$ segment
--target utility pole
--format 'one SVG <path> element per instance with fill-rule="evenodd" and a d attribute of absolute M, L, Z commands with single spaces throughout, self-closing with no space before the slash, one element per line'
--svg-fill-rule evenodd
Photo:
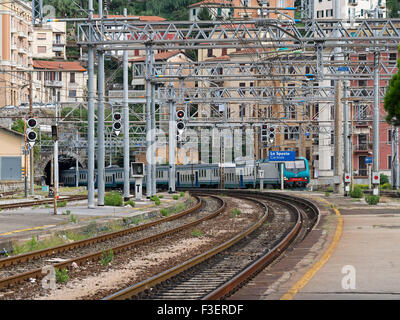
<path fill-rule="evenodd" d="M 58 147 L 58 104 L 56 104 L 56 108 L 55 112 L 56 118 L 55 135 L 53 135 L 54 143 L 54 155 L 53 166 L 54 174 L 53 172 L 54 182 L 54 215 L 57 215 L 57 202 L 58 196 L 59 178 Z"/>
<path fill-rule="evenodd" d="M 379 145 L 380 138 L 379 129 L 379 117 L 380 119 L 379 112 L 379 75 L 378 71 L 379 63 L 379 52 L 375 50 L 374 55 L 374 96 L 373 119 L 373 171 L 372 176 L 375 177 L 375 176 L 379 177 L 379 164 L 380 160 Z M 379 195 L 379 182 L 376 184 L 374 179 L 373 188 L 373 195 Z"/>
<path fill-rule="evenodd" d="M 98 149 L 97 168 L 98 176 L 97 174 L 98 184 L 98 206 L 104 206 L 105 182 L 105 150 L 104 123 L 105 119 L 104 110 L 104 93 L 105 89 L 104 80 L 104 51 L 100 50 L 98 52 L 97 50 L 98 58 L 98 119 L 97 126 L 98 138 Z M 103 0 L 99 0 L 98 2 L 99 18 L 102 19 L 103 17 Z"/>
<path fill-rule="evenodd" d="M 151 135 L 152 137 L 151 126 L 151 87 L 152 85 L 150 77 L 151 77 L 152 63 L 151 55 L 152 49 L 151 44 L 146 44 L 146 135 L 147 155 L 146 160 L 147 164 L 146 169 L 146 195 L 148 199 L 152 196 L 152 172 L 151 167 L 153 159 L 152 158 L 152 154 L 151 150 L 152 146 L 152 140 Z"/>
<path fill-rule="evenodd" d="M 28 197 L 27 178 L 27 162 L 28 164 L 27 157 L 28 150 L 27 147 L 27 122 L 26 118 L 24 121 L 24 163 L 25 167 L 24 174 L 24 195 L 26 199 Z"/>
<path fill-rule="evenodd" d="M 129 176 L 130 168 L 130 164 L 129 166 L 130 158 L 129 130 L 129 113 L 128 94 L 129 86 L 128 81 L 129 83 L 128 70 L 128 51 L 124 49 L 123 56 L 123 121 L 124 143 L 124 201 L 128 201 L 130 197 L 130 174 Z M 128 9 L 124 8 L 124 17 L 127 17 L 127 10 Z"/>
<path fill-rule="evenodd" d="M 94 53 L 95 49 L 93 45 L 89 45 L 88 48 L 88 175 L 87 179 L 88 197 L 88 209 L 95 209 L 94 178 L 95 153 L 94 138 L 95 140 L 94 132 L 95 128 L 94 113 L 94 101 L 95 97 L 94 88 Z M 89 0 L 89 21 L 91 22 L 93 18 L 93 0 Z M 93 41 L 93 35 L 92 30 L 89 33 L 89 41 Z"/>
<path fill-rule="evenodd" d="M 352 175 L 351 171 L 350 156 L 350 141 L 349 122 L 350 112 L 349 107 L 347 101 L 347 89 L 349 85 L 347 80 L 343 81 L 343 99 L 344 97 L 343 106 L 343 114 L 344 126 L 343 131 L 344 153 L 344 172 L 345 176 L 347 176 L 351 177 Z M 344 186 L 344 190 L 346 196 L 349 191 L 350 191 L 349 183 L 345 181 Z"/>
<path fill-rule="evenodd" d="M 168 135 L 169 140 L 168 144 L 169 150 L 169 193 L 175 193 L 175 162 L 176 154 L 175 156 L 176 148 L 176 142 L 177 138 L 176 129 L 176 110 L 175 101 L 173 95 L 173 87 L 169 85 L 169 99 L 170 97 L 169 104 L 169 137 Z"/>
<path fill-rule="evenodd" d="M 34 149 L 33 144 L 30 149 L 30 186 L 31 196 L 34 196 Z M 33 116 L 33 98 L 32 79 L 32 73 L 29 72 L 29 100 L 30 114 L 30 118 L 34 117 Z"/>
<path fill-rule="evenodd" d="M 76 160 L 75 169 L 76 177 L 75 186 L 78 187 L 79 187 L 79 163 L 78 159 L 79 155 L 79 150 L 78 148 L 79 144 L 79 140 L 78 136 L 79 134 L 77 130 L 76 133 Z"/>

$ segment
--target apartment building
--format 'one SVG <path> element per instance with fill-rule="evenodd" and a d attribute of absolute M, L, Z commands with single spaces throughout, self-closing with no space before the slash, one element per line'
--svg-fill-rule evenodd
<path fill-rule="evenodd" d="M 32 69 L 33 59 L 33 53 L 32 48 L 34 39 L 33 35 L 32 20 L 32 8 L 30 2 L 19 0 L 0 2 L 0 24 L 1 28 L 0 49 L 0 84 L 0 108 L 9 105 L 19 105 L 24 102 L 28 102 L 29 73 L 27 71 Z"/>
<path fill-rule="evenodd" d="M 261 11 L 262 7 L 261 4 L 265 3 L 265 8 L 288 8 L 294 6 L 294 0 L 216 0 L 205 0 L 193 4 L 189 6 L 189 15 L 191 21 L 199 21 L 200 12 L 203 8 L 207 9 L 213 20 L 217 20 L 222 19 L 222 20 L 237 19 L 251 19 L 258 18 L 263 15 Z M 293 16 L 293 10 L 280 10 L 280 13 L 270 11 L 266 17 L 276 19 L 286 19 L 284 15 Z"/>
<path fill-rule="evenodd" d="M 34 60 L 33 67 L 35 71 L 34 73 L 33 90 L 33 101 L 44 104 L 49 103 L 73 103 L 85 101 L 88 76 L 87 71 L 79 62 L 57 61 Z"/>
<path fill-rule="evenodd" d="M 44 23 L 43 25 L 34 27 L 34 36 L 33 53 L 33 57 L 39 59 L 66 59 L 66 22 L 52 22 L 48 23 Z"/>
<path fill-rule="evenodd" d="M 341 19 L 364 19 L 375 17 L 371 10 L 377 8 L 381 10 L 378 13 L 378 18 L 382 18 L 386 17 L 386 0 L 341 0 L 341 7 L 339 15 Z M 334 0 L 314 0 L 314 18 L 318 19 L 329 18 L 327 19 L 335 17 L 334 10 Z"/>

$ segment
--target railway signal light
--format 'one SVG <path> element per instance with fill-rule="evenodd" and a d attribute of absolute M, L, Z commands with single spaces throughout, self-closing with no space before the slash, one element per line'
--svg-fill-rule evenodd
<path fill-rule="evenodd" d="M 37 134 L 34 130 L 34 129 L 37 125 L 37 120 L 33 118 L 31 118 L 27 120 L 27 127 L 26 136 L 28 141 L 32 148 L 35 143 L 37 138 Z"/>
<path fill-rule="evenodd" d="M 275 127 L 271 126 L 269 127 L 269 131 L 268 138 L 270 143 L 271 143 L 275 142 L 275 138 L 276 132 Z"/>
<path fill-rule="evenodd" d="M 33 118 L 29 118 L 31 119 L 28 119 L 27 124 L 28 128 L 33 129 L 37 126 L 37 120 Z"/>
<path fill-rule="evenodd" d="M 268 141 L 268 137 L 269 125 L 267 124 L 263 124 L 261 127 L 261 141 L 267 143 Z"/>
<path fill-rule="evenodd" d="M 185 112 L 182 110 L 178 110 L 176 114 L 177 119 L 176 126 L 178 133 L 177 138 L 178 136 L 178 140 L 181 140 L 181 136 L 185 128 L 184 118 L 185 116 Z"/>
<path fill-rule="evenodd" d="M 113 114 L 113 130 L 117 136 L 120 134 L 122 126 L 121 122 L 121 118 L 122 118 L 120 113 L 118 112 L 117 112 Z"/>

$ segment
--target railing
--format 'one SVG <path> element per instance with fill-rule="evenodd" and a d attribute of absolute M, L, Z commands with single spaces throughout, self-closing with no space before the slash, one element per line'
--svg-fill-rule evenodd
<path fill-rule="evenodd" d="M 355 146 L 355 150 L 358 151 L 369 151 L 370 149 L 369 144 L 367 143 L 361 143 L 363 144 L 358 144 Z"/>

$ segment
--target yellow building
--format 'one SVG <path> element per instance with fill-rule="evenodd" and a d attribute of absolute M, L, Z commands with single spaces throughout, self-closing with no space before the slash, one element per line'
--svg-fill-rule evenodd
<path fill-rule="evenodd" d="M 20 190 L 23 185 L 25 168 L 27 169 L 28 179 L 29 182 L 29 156 L 25 157 L 23 154 L 24 140 L 24 135 L 20 133 L 4 127 L 0 127 L 0 192 L 11 190 L 15 190 L 18 186 Z M 24 164 L 26 159 L 26 165 Z"/>

